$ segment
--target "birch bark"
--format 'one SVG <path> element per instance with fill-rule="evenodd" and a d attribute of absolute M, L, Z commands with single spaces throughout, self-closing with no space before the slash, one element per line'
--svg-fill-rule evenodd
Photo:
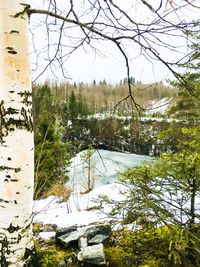
<path fill-rule="evenodd" d="M 28 41 L 28 19 L 27 14 L 22 14 L 18 17 L 14 17 L 15 14 L 24 10 L 24 5 L 27 4 L 25 0 L 0 0 L 0 260 L 1 266 L 24 266 L 30 259 L 30 252 L 33 247 L 31 221 L 33 194 L 34 160 L 32 114 L 31 81 L 30 71 Z"/>

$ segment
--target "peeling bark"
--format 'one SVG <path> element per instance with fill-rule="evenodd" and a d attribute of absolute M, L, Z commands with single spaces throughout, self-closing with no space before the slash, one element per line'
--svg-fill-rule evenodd
<path fill-rule="evenodd" d="M 32 110 L 32 99 L 30 70 L 28 40 L 28 18 L 26 14 L 16 17 L 15 15 L 23 10 L 25 5 L 27 4 L 25 0 L 0 0 L 0 261 L 1 267 L 8 266 L 19 267 L 24 266 L 30 261 L 30 257 L 33 246 L 31 222 L 32 220 L 31 216 L 32 212 L 33 194 L 34 160 Z"/>

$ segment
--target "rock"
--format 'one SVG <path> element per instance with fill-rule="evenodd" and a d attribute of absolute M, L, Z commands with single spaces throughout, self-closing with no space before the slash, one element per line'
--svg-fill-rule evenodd
<path fill-rule="evenodd" d="M 79 252 L 77 257 L 79 261 L 85 263 L 89 263 L 100 266 L 105 265 L 106 265 L 105 255 L 104 253 L 103 244 L 98 244 L 96 245 L 90 246 L 82 248 L 80 252 Z"/>
<path fill-rule="evenodd" d="M 80 229 L 82 228 L 78 229 L 76 230 L 78 231 L 73 231 L 69 233 L 67 233 L 58 237 L 57 240 L 58 243 L 62 244 L 65 248 L 69 246 L 70 245 L 75 246 L 73 247 L 78 247 L 78 240 L 84 235 L 85 231 L 85 229 Z"/>
<path fill-rule="evenodd" d="M 89 244 L 98 244 L 102 242 L 108 238 L 111 234 L 111 228 L 110 224 L 106 223 L 107 224 L 102 224 L 90 226 L 85 227 L 77 228 L 77 226 L 73 226 L 68 228 L 58 229 L 56 235 L 56 241 L 61 244 L 65 247 L 67 247 L 70 245 L 81 248 L 85 247 Z M 90 242 L 91 239 L 94 240 Z M 92 238 L 97 237 L 94 239 Z"/>
<path fill-rule="evenodd" d="M 110 237 L 108 235 L 104 235 L 100 234 L 98 235 L 97 235 L 90 239 L 88 242 L 89 245 L 99 244 L 102 243 Z"/>
<path fill-rule="evenodd" d="M 59 237 L 66 234 L 70 233 L 77 230 L 77 226 L 75 225 L 73 226 L 72 226 L 65 228 L 57 228 L 55 238 L 56 238 L 56 242 L 58 238 Z"/>
<path fill-rule="evenodd" d="M 94 237 L 97 235 L 103 235 L 108 237 L 110 236 L 112 232 L 111 229 L 111 225 L 107 223 L 105 224 L 101 224 L 93 226 L 87 229 L 85 235 L 87 236 L 88 242 Z"/>
<path fill-rule="evenodd" d="M 78 246 L 80 249 L 84 247 L 87 247 L 88 244 L 87 239 L 86 237 L 80 237 L 78 240 Z"/>

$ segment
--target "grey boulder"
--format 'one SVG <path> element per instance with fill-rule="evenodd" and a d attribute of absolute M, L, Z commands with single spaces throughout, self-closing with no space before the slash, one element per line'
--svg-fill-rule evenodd
<path fill-rule="evenodd" d="M 70 245 L 76 247 L 78 247 L 78 241 L 83 235 L 84 237 L 85 230 L 80 228 L 80 229 L 76 230 L 78 231 L 73 231 L 69 233 L 67 233 L 58 237 L 57 239 L 57 243 L 58 242 L 64 246 L 66 248 Z"/>
<path fill-rule="evenodd" d="M 110 237 L 107 235 L 100 234 L 98 235 L 97 235 L 90 239 L 88 242 L 89 245 L 99 244 L 102 243 Z"/>
<path fill-rule="evenodd" d="M 95 225 L 91 227 L 90 227 L 87 229 L 85 234 L 86 234 L 88 241 L 92 239 L 94 237 L 98 235 L 102 235 L 107 236 L 109 237 L 111 234 L 112 233 L 111 226 L 110 224 L 98 224 L 100 225 Z"/>
<path fill-rule="evenodd" d="M 103 244 L 99 244 L 95 245 L 86 247 L 83 247 L 80 252 L 79 252 L 77 257 L 79 261 L 85 263 L 90 263 L 99 266 L 105 266 L 106 264 L 105 256 L 104 251 Z"/>
<path fill-rule="evenodd" d="M 75 225 L 73 226 L 72 226 L 64 228 L 57 228 L 55 238 L 56 238 L 56 242 L 58 238 L 59 237 L 66 234 L 70 233 L 77 230 L 78 227 Z"/>

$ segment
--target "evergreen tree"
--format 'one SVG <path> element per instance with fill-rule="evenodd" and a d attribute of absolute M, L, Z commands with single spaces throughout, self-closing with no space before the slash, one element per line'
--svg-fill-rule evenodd
<path fill-rule="evenodd" d="M 74 91 L 72 91 L 70 96 L 69 99 L 69 112 L 71 120 L 75 119 L 76 117 L 77 119 L 78 113 L 78 104 Z"/>
<path fill-rule="evenodd" d="M 54 185 L 57 183 L 65 183 L 68 178 L 67 173 L 67 169 L 71 155 L 71 146 L 69 142 L 63 142 L 64 129 L 62 125 L 61 114 L 57 111 L 61 110 L 56 101 L 53 97 L 49 88 L 47 85 L 35 89 L 36 91 L 34 101 L 35 133 L 35 198 L 41 197 L 43 195 Z"/>
<path fill-rule="evenodd" d="M 124 219 L 124 223 L 135 223 L 143 228 L 149 228 L 160 227 L 165 224 L 172 234 L 175 228 L 176 234 L 171 236 L 169 241 L 169 253 L 168 258 L 170 261 L 169 266 L 200 266 L 199 240 L 198 237 L 200 213 L 199 203 L 200 189 L 200 129 L 199 122 L 200 86 L 199 73 L 186 74 L 185 79 L 185 86 L 177 82 L 173 84 L 179 87 L 179 98 L 176 105 L 173 109 L 177 116 L 184 117 L 193 123 L 184 128 L 180 123 L 180 129 L 177 124 L 161 134 L 164 139 L 174 137 L 176 128 L 177 133 L 176 138 L 178 142 L 178 149 L 175 154 L 172 152 L 164 153 L 157 159 L 151 162 L 127 171 L 120 176 L 119 181 L 123 186 L 124 190 L 122 192 L 124 200 L 119 201 L 110 199 L 109 197 L 103 196 L 103 200 L 113 205 L 110 216 L 119 216 L 120 213 Z"/>
<path fill-rule="evenodd" d="M 102 200 L 113 207 L 109 214 L 113 218 L 118 217 L 121 215 L 125 224 L 130 223 L 134 223 L 144 229 L 153 229 L 165 225 L 172 233 L 173 228 L 177 234 L 171 236 L 169 240 L 169 258 L 172 262 L 170 266 L 199 266 L 200 262 L 199 243 L 198 239 L 200 212 L 199 202 L 200 188 L 200 126 L 189 129 L 183 129 L 183 134 L 187 136 L 186 141 L 180 143 L 180 150 L 176 153 L 165 153 L 158 159 L 150 163 L 128 170 L 120 176 L 119 183 L 123 185 L 123 189 L 120 190 L 123 197 L 118 200 L 112 199 L 108 196 L 102 196 Z"/>
<path fill-rule="evenodd" d="M 185 74 L 184 78 L 186 85 L 186 86 L 178 82 L 172 82 L 172 85 L 177 87 L 179 90 L 177 103 L 171 109 L 169 113 L 175 117 L 186 120 L 192 122 L 198 121 L 200 114 L 200 105 L 199 107 L 200 101 L 200 73 L 195 73 L 197 72 L 191 73 L 192 72 Z"/>

